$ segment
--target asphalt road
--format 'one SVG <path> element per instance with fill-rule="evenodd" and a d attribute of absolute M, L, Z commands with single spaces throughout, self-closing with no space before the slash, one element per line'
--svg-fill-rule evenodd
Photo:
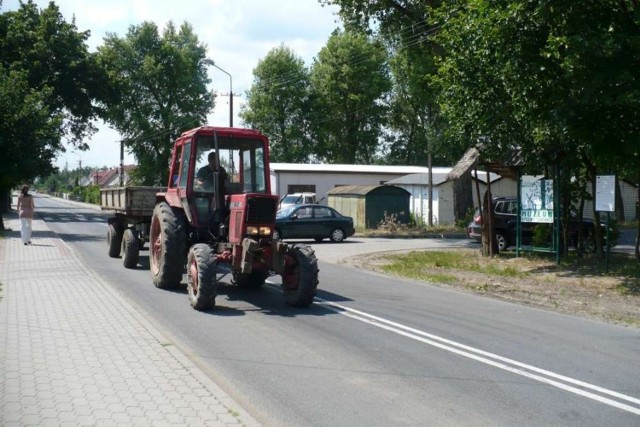
<path fill-rule="evenodd" d="M 640 375 L 637 366 L 640 349 L 640 331 L 488 299 L 409 280 L 394 279 L 337 263 L 345 257 L 359 253 L 414 247 L 426 248 L 452 244 L 467 245 L 467 241 L 372 239 L 350 239 L 340 244 L 308 242 L 315 248 L 320 267 L 320 285 L 316 302 L 305 310 L 285 306 L 276 277 L 260 291 L 246 291 L 223 285 L 214 312 L 202 313 L 190 308 L 185 290 L 171 291 L 156 289 L 151 282 L 147 254 L 143 252 L 139 269 L 124 270 L 121 260 L 107 257 L 105 213 L 59 200 L 36 197 L 37 210 L 46 223 L 78 252 L 87 266 L 100 275 L 154 323 L 228 393 L 264 425 L 312 426 L 465 425 L 640 425 Z"/>

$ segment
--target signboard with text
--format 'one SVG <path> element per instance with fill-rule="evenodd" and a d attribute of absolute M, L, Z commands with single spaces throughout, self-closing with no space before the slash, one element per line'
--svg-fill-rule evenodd
<path fill-rule="evenodd" d="M 554 219 L 553 194 L 553 180 L 541 179 L 537 179 L 530 177 L 523 177 L 521 183 L 521 222 L 540 223 L 553 223 Z"/>
<path fill-rule="evenodd" d="M 595 209 L 596 211 L 607 212 L 615 212 L 615 176 L 596 176 L 596 186 Z"/>

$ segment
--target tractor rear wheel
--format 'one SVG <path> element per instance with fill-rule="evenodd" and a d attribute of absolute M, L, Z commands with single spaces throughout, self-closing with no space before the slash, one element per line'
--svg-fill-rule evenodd
<path fill-rule="evenodd" d="M 186 245 L 186 237 L 185 224 L 182 215 L 174 210 L 165 202 L 161 202 L 154 208 L 150 232 L 150 268 L 153 280 L 156 287 L 164 289 L 177 288 L 180 284 L 185 263 Z"/>
<path fill-rule="evenodd" d="M 291 305 L 298 307 L 305 307 L 311 304 L 315 296 L 318 283 L 319 283 L 318 276 L 319 271 L 315 252 L 310 246 L 304 245 L 293 245 L 288 248 L 285 257 L 285 264 L 284 271 L 282 275 L 282 284 L 286 302 Z"/>
<path fill-rule="evenodd" d="M 206 244 L 195 244 L 190 250 L 187 259 L 187 284 L 189 299 L 193 308 L 197 310 L 209 310 L 215 306 L 215 302 L 217 283 L 217 275 L 216 270 L 217 259 L 216 255 L 210 247 Z"/>
<path fill-rule="evenodd" d="M 269 275 L 269 271 L 254 271 L 246 274 L 234 272 L 233 275 L 233 283 L 240 287 L 248 289 L 257 289 L 261 288 L 264 284 Z"/>
<path fill-rule="evenodd" d="M 120 256 L 121 251 L 121 247 L 123 236 L 123 228 L 118 222 L 112 222 L 108 224 L 107 240 L 108 248 L 108 253 L 109 257 L 116 258 Z"/>
<path fill-rule="evenodd" d="M 139 240 L 136 235 L 134 229 L 128 228 L 130 229 L 125 230 L 122 241 L 122 248 L 121 252 L 123 260 L 124 268 L 136 268 L 139 258 Z"/>

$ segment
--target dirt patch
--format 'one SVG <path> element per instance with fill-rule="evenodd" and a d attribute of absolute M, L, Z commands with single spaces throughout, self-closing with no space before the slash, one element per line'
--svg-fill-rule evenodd
<path fill-rule="evenodd" d="M 499 268 L 509 267 L 519 272 L 516 277 L 511 277 L 451 268 L 439 268 L 429 267 L 429 274 L 438 273 L 455 279 L 442 284 L 432 280 L 424 280 L 436 286 L 454 288 L 468 292 L 511 302 L 545 308 L 567 314 L 602 320 L 612 323 L 627 325 L 640 328 L 640 292 L 638 278 L 624 276 L 593 274 L 591 268 L 579 265 L 571 266 L 559 266 L 552 260 L 535 257 L 504 258 L 500 257 L 491 258 L 481 257 L 478 250 L 455 250 L 471 257 L 477 257 L 484 265 Z M 385 266 L 391 264 L 391 255 L 403 252 L 361 255 L 345 259 L 343 263 L 387 274 Z"/>

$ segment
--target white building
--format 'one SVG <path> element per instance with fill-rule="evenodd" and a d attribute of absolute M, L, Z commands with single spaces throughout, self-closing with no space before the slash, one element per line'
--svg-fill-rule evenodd
<path fill-rule="evenodd" d="M 353 165 L 339 164 L 304 164 L 282 163 L 270 163 L 271 187 L 272 193 L 282 197 L 287 194 L 298 192 L 315 192 L 320 203 L 327 204 L 327 192 L 336 187 L 346 185 L 381 185 L 400 177 L 410 174 L 428 172 L 428 167 L 410 166 Z M 434 173 L 447 172 L 452 168 L 433 167 Z"/>
<path fill-rule="evenodd" d="M 455 182 L 447 177 L 452 168 L 441 168 L 437 172 L 435 167 L 432 176 L 432 224 L 451 224 L 455 223 L 454 204 L 454 192 Z M 416 219 L 420 218 L 424 224 L 428 224 L 429 212 L 429 182 L 428 173 L 419 173 L 404 176 L 388 182 L 387 184 L 403 188 L 411 194 L 410 203 L 410 209 Z M 516 195 L 516 182 L 493 173 L 489 173 L 493 197 Z M 481 198 L 487 189 L 487 173 L 478 171 L 478 184 Z M 472 182 L 471 187 L 474 207 L 478 207 L 478 200 L 475 179 L 472 172 Z"/>

